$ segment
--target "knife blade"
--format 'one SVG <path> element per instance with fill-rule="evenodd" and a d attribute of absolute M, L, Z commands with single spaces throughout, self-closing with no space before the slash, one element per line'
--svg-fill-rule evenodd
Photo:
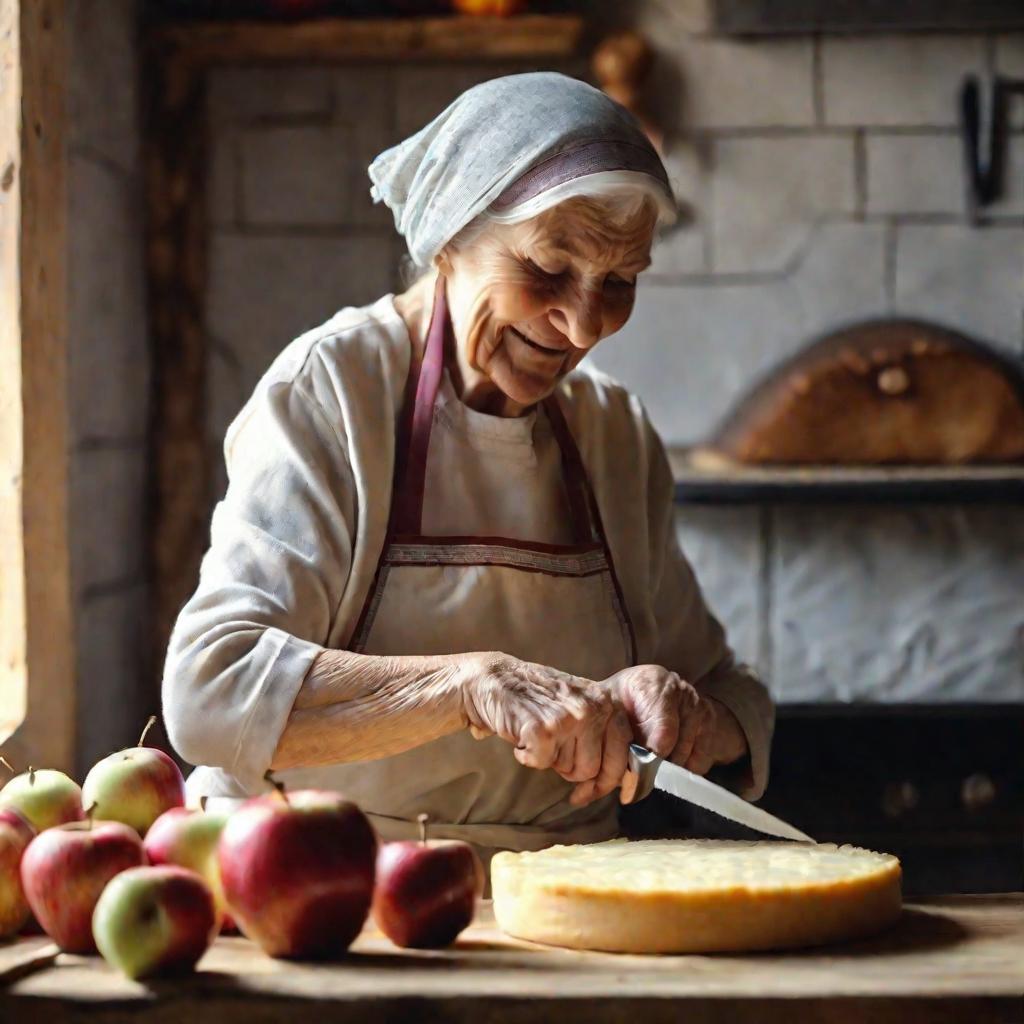
<path fill-rule="evenodd" d="M 643 799 L 655 788 L 733 821 L 767 834 L 797 841 L 815 843 L 813 839 L 793 826 L 745 800 L 736 794 L 687 769 L 662 759 L 649 750 L 637 744 L 630 744 L 628 769 L 621 784 L 620 801 L 625 804 Z"/>

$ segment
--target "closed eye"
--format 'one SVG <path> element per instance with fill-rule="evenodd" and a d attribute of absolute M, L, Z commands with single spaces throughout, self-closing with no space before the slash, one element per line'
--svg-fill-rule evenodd
<path fill-rule="evenodd" d="M 533 272 L 545 278 L 556 279 L 562 275 L 562 272 L 547 271 L 534 262 L 531 258 L 526 257 L 524 260 L 525 265 Z"/>

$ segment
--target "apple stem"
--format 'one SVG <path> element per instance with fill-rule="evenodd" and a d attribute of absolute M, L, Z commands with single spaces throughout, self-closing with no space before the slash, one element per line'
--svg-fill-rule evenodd
<path fill-rule="evenodd" d="M 35 781 L 35 770 L 33 766 L 29 764 L 28 769 L 29 781 L 30 785 L 34 785 Z"/>
<path fill-rule="evenodd" d="M 427 842 L 427 825 L 429 817 L 426 813 L 421 813 L 416 817 L 420 827 L 420 841 L 422 845 L 426 846 Z"/>
<path fill-rule="evenodd" d="M 157 715 L 151 715 L 148 720 L 139 739 L 137 746 L 142 747 L 147 734 L 157 720 Z"/>
<path fill-rule="evenodd" d="M 207 795 L 204 795 L 200 797 L 199 805 L 200 803 L 200 811 L 205 812 L 208 799 L 209 799 Z"/>
<path fill-rule="evenodd" d="M 93 826 L 93 818 L 98 806 L 98 802 L 94 802 L 84 811 L 88 826 L 88 830 L 91 831 Z"/>
<path fill-rule="evenodd" d="M 5 757 L 0 754 L 0 762 L 12 775 L 16 774 L 15 770 Z"/>
<path fill-rule="evenodd" d="M 268 769 L 264 776 L 265 781 L 271 784 L 287 805 L 289 803 L 284 784 L 274 777 L 271 769 Z"/>

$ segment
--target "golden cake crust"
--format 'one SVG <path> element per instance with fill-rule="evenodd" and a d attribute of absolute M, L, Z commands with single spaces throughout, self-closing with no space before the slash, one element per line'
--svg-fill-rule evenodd
<path fill-rule="evenodd" d="M 746 842 L 715 840 L 616 840 L 587 846 L 555 847 L 540 852 L 497 854 L 491 866 L 495 916 L 500 927 L 514 937 L 557 946 L 635 953 L 692 953 L 781 949 L 820 944 L 868 935 L 896 921 L 901 911 L 901 870 L 897 858 L 850 846 L 777 842 Z"/>

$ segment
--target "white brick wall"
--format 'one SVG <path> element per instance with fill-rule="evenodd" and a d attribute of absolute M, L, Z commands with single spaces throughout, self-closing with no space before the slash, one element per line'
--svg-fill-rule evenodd
<path fill-rule="evenodd" d="M 630 9 L 659 52 L 652 96 L 670 134 L 665 165 L 693 217 L 658 243 L 629 324 L 599 349 L 594 360 L 637 390 L 668 443 L 699 440 L 757 376 L 840 322 L 896 313 L 935 319 L 1019 352 L 1024 350 L 1024 134 L 1011 139 L 1008 194 L 973 227 L 966 219 L 956 99 L 963 74 L 993 69 L 1024 76 L 1024 37 L 934 34 L 734 41 L 691 34 L 704 25 L 701 0 L 640 0 Z M 756 510 L 682 507 L 676 516 L 680 538 L 739 655 L 758 664 L 781 699 L 1018 700 L 1022 691 L 1020 563 L 998 510 L 922 509 Z M 336 71 L 235 70 L 214 75 L 209 320 L 215 341 L 211 354 L 210 445 L 216 451 L 227 423 L 282 344 L 341 305 L 369 301 L 397 286 L 396 259 L 403 250 L 388 213 L 369 204 L 365 165 L 377 151 L 419 129 L 465 89 L 489 76 L 527 70 L 523 66 L 456 64 Z"/>
<path fill-rule="evenodd" d="M 825 122 L 832 125 L 905 126 L 956 126 L 956 97 L 962 77 L 968 72 L 979 73 L 984 69 L 984 40 L 979 36 L 922 35 L 905 36 L 825 37 L 822 42 L 823 95 Z"/>
<path fill-rule="evenodd" d="M 715 143 L 712 197 L 710 208 L 712 267 L 721 273 L 776 272 L 784 270 L 798 254 L 816 222 L 829 216 L 850 216 L 856 205 L 854 142 L 853 135 L 798 137 L 723 138 Z"/>

